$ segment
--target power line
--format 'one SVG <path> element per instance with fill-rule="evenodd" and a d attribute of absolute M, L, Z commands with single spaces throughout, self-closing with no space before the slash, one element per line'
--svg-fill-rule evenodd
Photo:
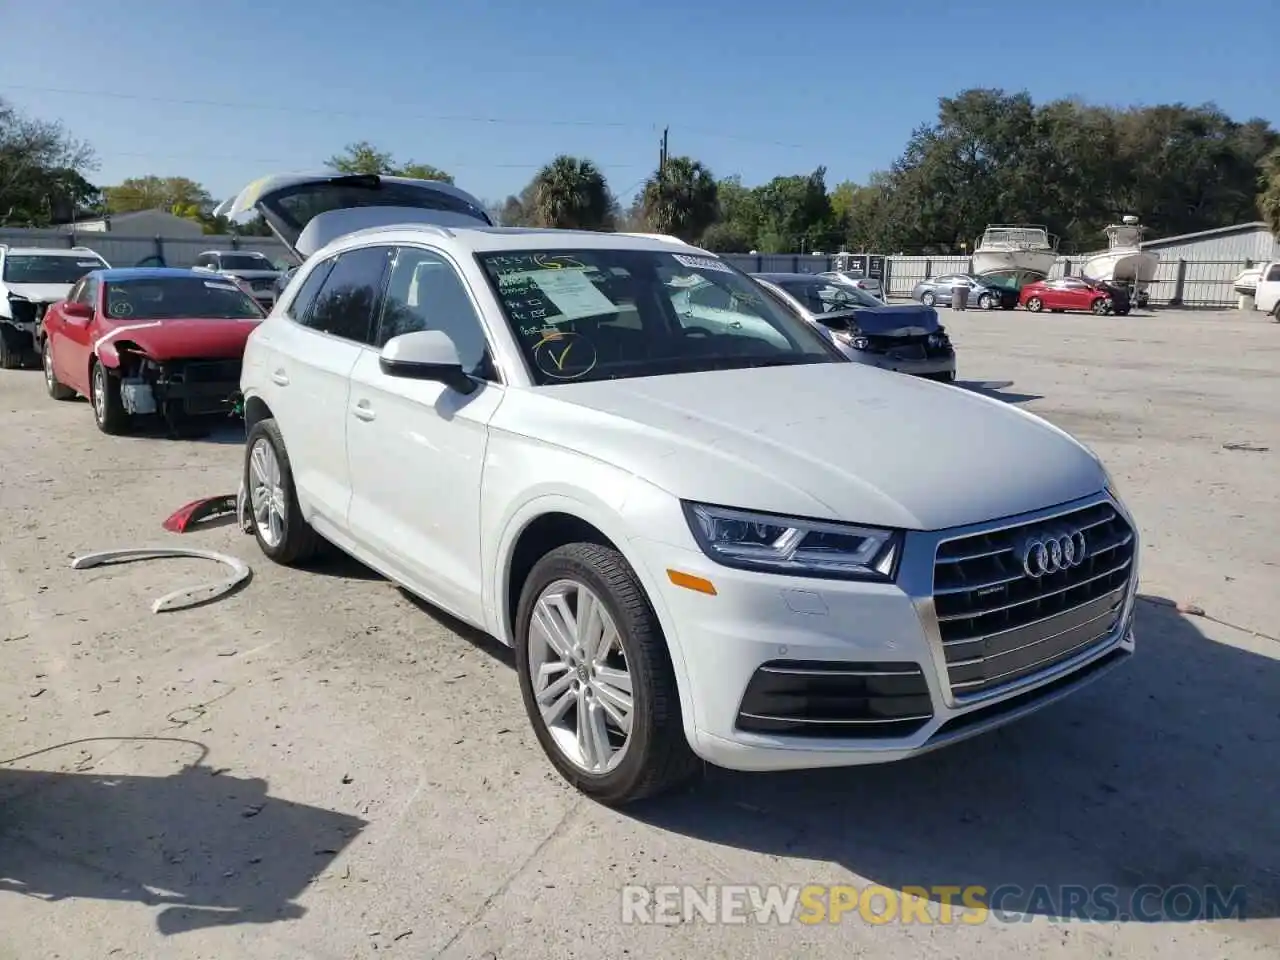
<path fill-rule="evenodd" d="M 104 157 L 131 157 L 152 159 L 243 161 L 247 163 L 287 166 L 297 164 L 298 158 L 280 158 L 247 157 L 242 154 L 214 154 L 205 152 L 183 153 L 158 153 L 146 151 L 120 151 L 110 150 L 102 151 L 94 149 L 95 154 Z M 432 163 L 436 167 L 447 170 L 460 169 L 540 169 L 546 163 L 493 163 L 485 161 L 476 162 L 455 160 L 447 162 Z M 599 166 L 614 169 L 634 169 L 644 165 L 632 162 L 617 163 L 599 162 Z"/>
<path fill-rule="evenodd" d="M 253 110 L 362 118 L 380 116 L 393 118 L 496 125 L 509 125 L 658 130 L 658 123 L 552 118 L 539 119 L 474 115 L 431 114 L 418 112 L 420 104 L 390 104 L 378 110 L 354 110 L 296 105 L 155 96 L 98 90 L 86 90 L 5 83 L 2 89 L 90 98 L 98 98 L 241 110 Z M 697 128 L 681 128 L 685 134 L 793 149 L 806 149 L 803 145 Z"/>

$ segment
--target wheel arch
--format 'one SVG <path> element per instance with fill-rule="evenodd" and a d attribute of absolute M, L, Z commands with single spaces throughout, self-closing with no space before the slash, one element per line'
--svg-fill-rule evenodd
<path fill-rule="evenodd" d="M 488 607 L 492 619 L 488 626 L 491 634 L 504 644 L 515 646 L 515 615 L 521 589 L 529 572 L 540 557 L 562 543 L 585 541 L 611 547 L 621 554 L 635 574 L 659 624 L 673 668 L 686 736 L 692 745 L 695 741 L 695 709 L 691 697 L 686 666 L 677 629 L 653 575 L 631 546 L 631 538 L 621 522 L 604 504 L 594 505 L 586 499 L 561 493 L 543 495 L 527 502 L 510 517 L 500 537 Z"/>

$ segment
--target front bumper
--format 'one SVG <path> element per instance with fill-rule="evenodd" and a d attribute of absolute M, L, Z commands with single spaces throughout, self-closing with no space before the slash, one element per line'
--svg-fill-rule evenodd
<path fill-rule="evenodd" d="M 926 357 L 922 359 L 902 359 L 883 354 L 855 350 L 851 348 L 846 351 L 846 355 L 854 362 L 900 373 L 921 376 L 936 376 L 946 374 L 955 374 L 957 369 L 956 358 L 954 352 L 941 356 Z"/>
<path fill-rule="evenodd" d="M 1104 495 L 999 522 L 940 532 L 908 533 L 898 583 L 890 584 L 797 578 L 730 569 L 714 563 L 699 551 L 639 540 L 648 564 L 661 570 L 676 569 L 709 579 L 717 588 L 714 597 L 662 583 L 662 604 L 677 635 L 693 714 L 689 741 L 697 754 L 711 763 L 738 770 L 782 770 L 892 762 L 968 738 L 1029 714 L 1069 694 L 1126 659 L 1134 648 L 1132 625 L 1137 577 L 1136 525 L 1116 500 Z M 1123 581 L 1104 581 L 1107 594 L 1024 626 L 998 631 L 978 641 L 984 653 L 977 673 L 955 657 L 957 640 L 944 641 L 939 618 L 952 625 L 956 618 L 938 613 L 934 564 L 942 544 L 1067 522 L 1062 518 L 1109 508 L 1130 533 L 1132 554 Z M 967 679 L 984 671 L 991 677 L 979 684 Z M 1106 619 L 1090 615 L 1107 603 Z"/>

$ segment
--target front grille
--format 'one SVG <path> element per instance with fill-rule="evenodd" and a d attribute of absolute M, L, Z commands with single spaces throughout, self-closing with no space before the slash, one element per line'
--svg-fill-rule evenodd
<path fill-rule="evenodd" d="M 1110 503 L 1100 503 L 1048 519 L 944 541 L 938 546 L 934 568 L 934 600 L 951 688 L 957 699 L 989 693 L 1086 651 L 1115 630 L 1133 571 L 1134 532 Z M 1081 532 L 1086 546 L 1083 563 L 1035 579 L 1024 570 L 1025 544 L 1037 538 L 1069 536 Z"/>
<path fill-rule="evenodd" d="M 820 661 L 771 661 L 758 668 L 748 684 L 737 719 L 737 728 L 746 732 L 846 738 L 898 738 L 916 731 L 932 718 L 932 702 L 921 666 L 908 662 L 855 663 Z"/>
<path fill-rule="evenodd" d="M 12 320 L 17 324 L 23 324 L 36 323 L 43 313 L 46 305 L 25 300 L 9 299 Z"/>
<path fill-rule="evenodd" d="M 242 363 L 240 359 L 209 361 L 194 361 L 183 364 L 178 368 L 184 381 L 188 383 L 220 383 L 231 382 L 238 385 L 241 375 Z"/>

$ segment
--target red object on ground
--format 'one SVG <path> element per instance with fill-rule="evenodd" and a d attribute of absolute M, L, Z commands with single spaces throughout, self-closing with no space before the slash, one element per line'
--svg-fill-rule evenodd
<path fill-rule="evenodd" d="M 163 522 L 163 528 L 171 532 L 183 533 L 205 521 L 216 517 L 234 514 L 236 510 L 237 497 L 233 495 L 222 495 L 193 501 L 183 506 Z"/>

